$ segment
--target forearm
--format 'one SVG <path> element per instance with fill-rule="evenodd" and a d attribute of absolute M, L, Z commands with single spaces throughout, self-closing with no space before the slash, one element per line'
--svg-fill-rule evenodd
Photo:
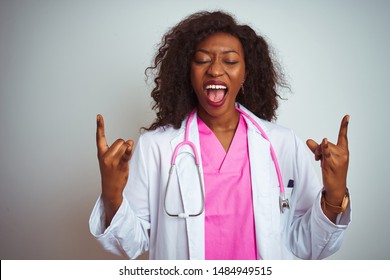
<path fill-rule="evenodd" d="M 123 196 L 122 195 L 115 197 L 113 197 L 111 198 L 102 194 L 102 198 L 105 214 L 105 225 L 106 229 L 110 225 L 113 218 L 117 212 L 121 205 L 123 200 Z"/>

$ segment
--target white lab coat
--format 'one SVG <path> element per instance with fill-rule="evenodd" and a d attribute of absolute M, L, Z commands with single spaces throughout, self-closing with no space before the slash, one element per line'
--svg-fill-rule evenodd
<path fill-rule="evenodd" d="M 248 136 L 257 250 L 259 259 L 293 259 L 294 255 L 303 259 L 320 259 L 328 257 L 340 248 L 344 232 L 350 222 L 351 210 L 349 206 L 341 216 L 337 225 L 333 224 L 323 213 L 320 206 L 320 200 L 322 187 L 311 164 L 311 157 L 304 143 L 297 138 L 291 130 L 260 119 L 240 105 L 238 106 L 253 117 L 263 128 L 271 141 L 278 159 L 287 196 L 290 202 L 290 209 L 281 214 L 279 203 L 279 188 L 275 169 L 270 153 L 270 143 L 264 139 L 251 122 L 246 119 L 248 127 Z M 204 214 L 186 219 L 168 216 L 164 209 L 164 199 L 170 164 L 174 148 L 184 140 L 185 120 L 180 129 L 166 128 L 144 133 L 139 139 L 130 162 L 130 175 L 124 194 L 123 202 L 108 228 L 104 228 L 104 208 L 100 197 L 97 201 L 90 218 L 90 230 L 101 245 L 108 251 L 134 258 L 149 250 L 149 259 L 204 259 Z M 177 169 L 172 176 L 170 190 L 167 200 L 167 206 L 171 212 L 197 212 L 201 204 L 198 179 L 193 159 L 186 151 L 191 153 L 189 146 L 184 146 L 176 161 Z M 190 125 L 190 139 L 200 152 L 198 129 L 195 116 Z M 287 188 L 288 180 L 294 180 L 294 188 Z"/>

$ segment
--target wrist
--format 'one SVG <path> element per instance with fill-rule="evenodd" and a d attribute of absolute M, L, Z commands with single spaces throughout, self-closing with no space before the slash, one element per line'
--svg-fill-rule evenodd
<path fill-rule="evenodd" d="M 111 200 L 115 200 L 121 197 L 122 197 L 123 189 L 123 187 L 119 184 L 116 182 L 113 183 L 112 181 L 102 179 L 101 186 L 102 196 L 106 199 Z"/>
<path fill-rule="evenodd" d="M 115 207 L 121 204 L 122 200 L 122 194 L 116 194 L 110 193 L 108 194 L 104 192 L 102 192 L 102 198 L 103 202 L 106 206 L 113 207 L 113 206 Z"/>
<path fill-rule="evenodd" d="M 344 194 L 344 195 L 340 198 L 334 196 L 330 198 L 329 199 L 328 194 L 325 189 L 324 191 L 323 189 L 321 200 L 321 206 L 323 210 L 327 210 L 333 213 L 338 214 L 344 212 L 347 207 L 349 203 L 349 193 L 347 188 Z"/>
<path fill-rule="evenodd" d="M 341 204 L 345 196 L 348 192 L 348 190 L 345 186 L 344 188 L 337 188 L 337 190 L 334 190 L 330 191 L 325 188 L 322 192 L 322 195 L 325 197 L 326 201 L 330 203 L 330 204 L 337 205 Z"/>

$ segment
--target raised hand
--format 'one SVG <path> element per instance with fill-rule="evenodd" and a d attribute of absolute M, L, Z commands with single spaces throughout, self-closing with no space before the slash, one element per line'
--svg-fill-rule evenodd
<path fill-rule="evenodd" d="M 310 139 L 306 141 L 309 148 L 315 156 L 315 160 L 320 160 L 321 164 L 323 184 L 326 192 L 326 200 L 333 205 L 339 205 L 342 201 L 346 192 L 347 182 L 347 176 L 349 161 L 349 154 L 347 133 L 348 129 L 349 117 L 347 114 L 342 120 L 340 127 L 337 144 L 334 144 L 328 141 L 325 137 L 320 144 Z"/>
<path fill-rule="evenodd" d="M 96 138 L 98 157 L 101 176 L 102 190 L 102 196 L 106 217 L 106 226 L 108 226 L 116 212 L 119 208 L 123 199 L 122 194 L 128 179 L 129 173 L 129 161 L 131 157 L 134 142 L 131 140 L 124 141 L 123 139 L 118 139 L 110 146 L 108 146 L 105 135 L 104 124 L 104 120 L 102 116 L 98 114 L 97 119 L 97 125 Z"/>

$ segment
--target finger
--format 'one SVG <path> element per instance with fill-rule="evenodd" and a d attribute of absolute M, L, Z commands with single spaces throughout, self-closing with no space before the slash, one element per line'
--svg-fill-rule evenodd
<path fill-rule="evenodd" d="M 128 145 L 123 139 L 117 139 L 109 148 L 106 152 L 104 156 L 106 158 L 120 158 L 125 151 Z"/>
<path fill-rule="evenodd" d="M 104 121 L 103 117 L 99 114 L 97 116 L 97 121 L 96 140 L 97 144 L 98 154 L 99 157 L 103 155 L 108 149 L 107 140 L 106 142 L 104 126 Z"/>
<path fill-rule="evenodd" d="M 132 149 L 133 145 L 131 140 L 125 141 L 121 139 L 118 139 L 116 143 L 111 146 L 107 154 L 109 154 L 106 156 L 112 156 L 112 163 L 116 166 L 123 166 L 123 164 L 127 165 L 131 157 L 132 153 Z"/>
<path fill-rule="evenodd" d="M 327 159 L 331 157 L 331 153 L 329 147 L 329 143 L 327 138 L 326 139 L 325 137 L 321 143 L 320 147 L 322 156 L 323 156 L 323 158 Z"/>
<path fill-rule="evenodd" d="M 348 148 L 348 137 L 347 139 L 348 126 L 350 117 L 351 116 L 347 115 L 345 116 L 344 116 L 341 123 L 338 137 L 337 146 L 341 146 L 343 148 Z"/>
<path fill-rule="evenodd" d="M 310 139 L 306 141 L 306 143 L 309 148 L 313 153 L 315 156 L 315 160 L 317 160 L 317 161 L 321 159 L 321 156 L 322 154 L 320 145 L 315 141 L 311 139 Z"/>
<path fill-rule="evenodd" d="M 125 144 L 127 144 L 126 150 L 125 151 L 122 156 L 121 160 L 126 163 L 130 160 L 132 155 L 132 151 L 134 143 L 132 140 L 127 140 Z"/>
<path fill-rule="evenodd" d="M 321 147 L 322 158 L 321 159 L 321 166 L 322 170 L 334 170 L 335 168 L 335 159 L 338 157 L 337 152 L 336 145 L 332 144 L 334 143 L 329 142 L 327 138 L 324 138 L 320 145 Z"/>
<path fill-rule="evenodd" d="M 132 153 L 133 143 L 132 139 L 125 142 L 123 139 L 117 139 L 110 147 L 106 153 L 104 155 L 105 160 L 106 158 L 106 162 L 110 162 L 116 165 L 120 164 L 122 162 L 126 162 L 126 163 L 130 160 Z"/>

